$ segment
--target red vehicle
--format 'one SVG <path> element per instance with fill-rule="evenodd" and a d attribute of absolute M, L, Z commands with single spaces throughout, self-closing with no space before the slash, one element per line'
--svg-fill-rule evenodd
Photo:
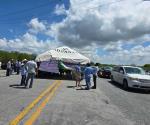
<path fill-rule="evenodd" d="M 104 67 L 98 71 L 98 76 L 104 78 L 110 78 L 112 69 L 112 67 Z"/>

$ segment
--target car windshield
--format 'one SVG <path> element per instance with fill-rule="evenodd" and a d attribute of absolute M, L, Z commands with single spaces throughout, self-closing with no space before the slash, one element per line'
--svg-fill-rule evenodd
<path fill-rule="evenodd" d="M 142 68 L 130 67 L 124 67 L 127 74 L 145 74 L 145 72 Z"/>
<path fill-rule="evenodd" d="M 104 67 L 104 70 L 110 70 L 111 72 L 112 68 L 113 67 Z"/>

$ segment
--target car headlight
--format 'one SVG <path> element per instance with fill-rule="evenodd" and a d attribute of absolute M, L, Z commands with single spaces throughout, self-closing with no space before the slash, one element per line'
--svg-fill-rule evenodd
<path fill-rule="evenodd" d="M 130 80 L 135 81 L 139 81 L 139 79 L 137 78 L 129 77 Z"/>

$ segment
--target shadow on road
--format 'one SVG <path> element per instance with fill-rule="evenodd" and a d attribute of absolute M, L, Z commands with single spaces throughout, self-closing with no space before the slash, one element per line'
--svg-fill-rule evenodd
<path fill-rule="evenodd" d="M 38 79 L 46 79 L 59 80 L 69 80 L 73 81 L 73 79 L 69 76 L 65 75 L 61 76 L 57 74 L 48 74 L 50 75 L 46 74 L 42 74 L 44 75 L 41 75 L 35 78 Z"/>
<path fill-rule="evenodd" d="M 67 88 L 75 88 L 77 86 L 67 86 Z M 83 86 L 87 86 L 85 85 L 81 85 L 81 87 Z"/>
<path fill-rule="evenodd" d="M 0 75 L 0 77 L 6 77 L 8 76 L 2 75 Z"/>
<path fill-rule="evenodd" d="M 26 89 L 26 87 L 18 84 L 12 84 L 14 85 L 10 85 L 8 86 L 14 88 L 19 89 Z"/>
<path fill-rule="evenodd" d="M 75 88 L 75 86 L 67 86 L 67 88 Z"/>
<path fill-rule="evenodd" d="M 110 81 L 108 81 L 110 84 L 118 88 L 128 92 L 133 93 L 146 94 L 150 94 L 150 90 L 145 90 L 133 88 L 128 88 L 128 90 L 124 90 L 122 86 L 123 85 L 121 85 L 118 83 Z"/>

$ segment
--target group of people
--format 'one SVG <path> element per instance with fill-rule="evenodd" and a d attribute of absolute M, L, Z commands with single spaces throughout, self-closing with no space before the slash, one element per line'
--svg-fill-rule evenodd
<path fill-rule="evenodd" d="M 21 85 L 24 85 L 27 89 L 28 86 L 28 82 L 30 78 L 30 80 L 29 88 L 32 88 L 33 82 L 33 80 L 35 76 L 38 72 L 37 71 L 37 65 L 35 61 L 31 60 L 32 61 L 23 60 L 23 62 L 21 68 L 21 77 L 22 75 L 21 81 Z"/>
<path fill-rule="evenodd" d="M 9 61 L 8 60 L 7 67 L 6 76 L 9 76 L 12 72 L 14 69 L 14 72 L 18 72 L 15 74 L 20 74 L 21 72 L 21 81 L 20 85 L 23 86 L 28 87 L 28 81 L 30 80 L 29 88 L 32 88 L 33 82 L 35 75 L 37 75 L 38 71 L 37 73 L 37 63 L 35 61 L 31 60 L 32 61 L 27 61 L 25 58 L 24 61 L 23 59 L 21 63 L 18 59 L 14 64 L 12 61 L 13 60 Z M 86 65 L 84 71 L 81 71 L 81 67 L 80 64 L 76 65 L 72 71 L 73 72 L 76 83 L 76 87 L 81 87 L 80 83 L 82 79 L 83 78 L 84 78 L 86 83 L 86 87 L 85 89 L 89 90 L 89 89 L 93 88 L 91 89 L 96 89 L 96 87 L 97 73 L 99 69 L 97 65 L 91 66 L 91 64 L 89 63 L 87 64 Z M 93 80 L 94 86 L 91 86 L 92 80 L 92 76 L 93 78 Z"/>
<path fill-rule="evenodd" d="M 21 62 L 18 60 L 14 62 L 15 61 L 11 60 L 7 62 L 6 72 L 6 76 L 7 76 L 11 75 L 13 71 L 17 73 L 18 74 L 19 74 L 21 65 Z"/>
<path fill-rule="evenodd" d="M 96 89 L 97 75 L 97 73 L 99 69 L 97 65 L 92 66 L 90 65 L 92 64 L 88 63 L 85 68 L 83 72 L 83 76 L 85 79 L 86 84 L 86 88 L 84 88 L 88 90 L 90 89 L 93 88 L 91 89 Z M 82 74 L 81 71 L 82 73 L 80 65 L 76 65 L 78 66 L 75 66 L 74 75 L 76 83 L 76 87 L 81 87 L 80 82 L 82 78 L 81 79 L 82 75 L 81 77 Z M 92 81 L 91 80 L 93 76 L 93 80 L 94 86 L 91 86 Z"/>
<path fill-rule="evenodd" d="M 22 60 L 22 62 L 18 61 L 17 61 L 16 65 L 17 63 L 16 67 L 17 65 L 17 74 L 21 73 L 21 81 L 20 85 L 23 86 L 25 86 L 27 89 L 28 85 L 28 81 L 30 80 L 30 83 L 29 88 L 32 88 L 33 82 L 33 80 L 35 76 L 37 73 L 37 65 L 35 61 L 31 60 L 32 61 L 28 61 L 26 59 Z M 11 61 L 8 61 L 7 66 L 6 76 L 9 76 L 11 74 L 12 70 L 13 70 Z"/>

